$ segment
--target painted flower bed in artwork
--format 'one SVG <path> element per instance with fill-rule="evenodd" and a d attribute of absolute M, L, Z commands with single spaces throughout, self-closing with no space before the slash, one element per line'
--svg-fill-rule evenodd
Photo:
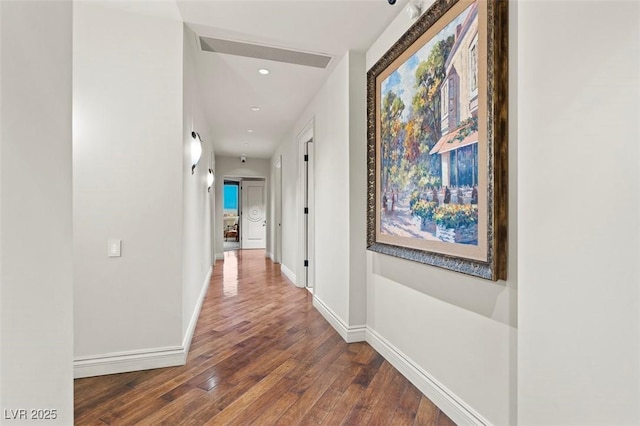
<path fill-rule="evenodd" d="M 437 208 L 437 203 L 424 200 L 416 200 L 411 206 L 411 211 L 414 215 L 419 217 L 421 221 L 421 230 L 436 234 L 436 225 L 434 219 L 434 215 Z"/>
<path fill-rule="evenodd" d="M 446 242 L 457 243 L 476 243 L 478 238 L 478 231 L 477 227 L 478 219 L 477 205 L 444 204 L 436 208 L 433 217 L 436 224 L 436 237 Z"/>

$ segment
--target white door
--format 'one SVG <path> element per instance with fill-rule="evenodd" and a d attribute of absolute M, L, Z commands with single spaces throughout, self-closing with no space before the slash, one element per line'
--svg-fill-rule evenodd
<path fill-rule="evenodd" d="M 264 180 L 251 181 L 243 180 L 241 185 L 242 187 L 242 227 L 240 231 L 242 238 L 242 249 L 262 249 L 266 248 L 266 203 L 265 184 Z"/>

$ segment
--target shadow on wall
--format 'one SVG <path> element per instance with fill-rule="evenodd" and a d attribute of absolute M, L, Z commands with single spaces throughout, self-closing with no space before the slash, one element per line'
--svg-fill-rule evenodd
<path fill-rule="evenodd" d="M 503 281 L 494 282 L 473 277 L 420 263 L 375 253 L 372 258 L 373 273 L 411 288 L 419 292 L 464 309 L 495 320 L 513 327 L 517 327 L 517 300 L 513 300 L 517 294 L 516 290 L 511 288 Z M 508 303 L 510 312 L 497 313 L 496 309 L 499 299 L 506 297 L 512 300 Z M 425 268 L 430 270 L 425 274 Z"/>

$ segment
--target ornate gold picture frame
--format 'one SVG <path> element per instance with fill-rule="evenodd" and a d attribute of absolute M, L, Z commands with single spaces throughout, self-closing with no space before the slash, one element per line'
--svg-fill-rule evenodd
<path fill-rule="evenodd" d="M 367 73 L 368 147 L 368 183 L 367 244 L 369 250 L 424 263 L 491 280 L 506 279 L 507 221 L 507 98 L 508 73 L 507 38 L 507 1 L 489 0 L 437 0 Z"/>

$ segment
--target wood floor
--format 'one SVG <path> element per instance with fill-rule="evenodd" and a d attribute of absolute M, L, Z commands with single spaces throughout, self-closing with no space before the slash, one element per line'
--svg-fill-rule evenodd
<path fill-rule="evenodd" d="M 217 261 L 185 366 L 81 379 L 75 380 L 75 425 L 313 425 L 453 425 L 452 421 L 366 343 L 346 344 L 313 307 L 311 296 L 307 290 L 297 288 L 281 275 L 279 266 L 266 259 L 263 250 L 225 252 L 225 262 Z"/>

